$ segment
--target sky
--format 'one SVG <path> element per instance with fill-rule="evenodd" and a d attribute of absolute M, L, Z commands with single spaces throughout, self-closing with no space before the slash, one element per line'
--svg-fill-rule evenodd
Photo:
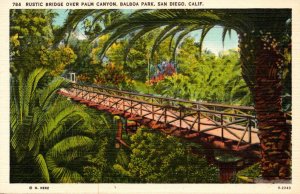
<path fill-rule="evenodd" d="M 223 48 L 222 37 L 222 27 L 218 26 L 211 29 L 206 36 L 203 43 L 203 50 L 207 49 L 217 55 L 219 54 L 219 52 L 225 51 L 231 49 L 237 49 L 238 47 L 238 37 L 236 32 L 234 31 L 231 32 L 231 37 L 229 37 L 229 34 L 226 35 L 224 43 L 224 47 Z M 66 18 L 68 13 L 67 11 L 63 9 L 58 9 L 60 10 L 53 10 L 59 14 L 59 16 L 54 20 L 54 24 L 59 26 L 63 25 L 64 21 Z M 197 31 L 190 34 L 194 37 L 196 41 L 199 40 L 200 35 L 200 31 Z M 83 37 L 82 35 L 81 38 Z"/>
<path fill-rule="evenodd" d="M 54 18 L 54 24 L 59 26 L 63 25 L 65 19 L 66 19 L 68 12 L 68 11 L 64 9 L 54 9 L 56 10 L 52 10 L 57 13 L 58 13 L 58 17 Z"/>
<path fill-rule="evenodd" d="M 238 47 L 238 37 L 236 32 L 234 31 L 231 32 L 231 37 L 227 32 L 224 43 L 224 47 L 223 48 L 222 38 L 222 34 L 223 30 L 222 27 L 214 27 L 208 32 L 204 40 L 203 45 L 203 50 L 207 49 L 214 53 L 214 54 L 218 55 L 219 52 L 224 51 L 231 49 L 237 49 Z M 198 32 L 199 33 L 191 35 L 193 36 L 197 39 L 195 40 L 199 40 L 200 34 L 199 30 Z"/>

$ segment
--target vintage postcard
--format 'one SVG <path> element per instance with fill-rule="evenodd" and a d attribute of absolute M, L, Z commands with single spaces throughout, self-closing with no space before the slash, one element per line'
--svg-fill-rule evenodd
<path fill-rule="evenodd" d="M 296 65 L 299 61 L 299 19 L 300 3 L 291 0 L 283 1 L 255 1 L 162 0 L 118 0 L 104 1 L 88 0 L 61 1 L 45 0 L 40 1 L 19 0 L 1 2 L 1 13 L 0 36 L 2 45 L 0 75 L 1 92 L 0 97 L 1 154 L 0 165 L 0 193 L 299 193 L 299 148 L 297 126 L 297 110 L 298 82 Z"/>

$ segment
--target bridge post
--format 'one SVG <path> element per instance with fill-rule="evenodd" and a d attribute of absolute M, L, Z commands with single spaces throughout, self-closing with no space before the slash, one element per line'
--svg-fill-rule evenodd
<path fill-rule="evenodd" d="M 154 105 L 152 104 L 152 120 L 154 120 Z M 152 102 L 153 103 L 153 102 Z"/>
<path fill-rule="evenodd" d="M 180 106 L 179 112 L 180 110 L 180 114 L 179 119 L 180 125 L 179 126 L 181 130 L 182 126 L 182 108 Z"/>
<path fill-rule="evenodd" d="M 77 88 L 74 88 L 73 91 L 76 97 L 78 97 L 79 93 Z"/>
<path fill-rule="evenodd" d="M 168 123 L 167 122 L 167 107 L 165 107 L 164 116 L 164 124 Z"/>
<path fill-rule="evenodd" d="M 125 103 L 123 98 L 122 100 L 122 109 L 124 112 L 125 114 Z"/>
<path fill-rule="evenodd" d="M 213 117 L 213 120 L 216 120 L 215 115 L 214 113 L 212 117 Z M 213 106 L 213 111 L 216 111 L 216 106 Z"/>
<path fill-rule="evenodd" d="M 82 94 L 81 90 L 78 88 L 77 89 L 78 93 L 78 97 L 80 97 L 80 94 Z"/>
<path fill-rule="evenodd" d="M 223 141 L 224 139 L 224 134 L 223 121 L 223 114 L 221 114 L 221 128 L 222 126 L 221 131 L 221 137 Z"/>
<path fill-rule="evenodd" d="M 120 142 L 122 139 L 122 132 L 123 126 L 122 122 L 120 118 L 116 119 L 117 128 L 116 139 L 117 140 L 115 144 L 115 148 L 119 149 L 121 145 L 120 146 Z"/>
<path fill-rule="evenodd" d="M 75 87 L 73 87 L 73 91 L 74 91 L 76 98 L 78 95 L 77 88 Z"/>
<path fill-rule="evenodd" d="M 199 114 L 197 114 L 198 118 L 198 132 L 200 132 L 200 119 L 201 115 L 199 110 L 197 113 Z M 198 106 L 198 105 L 197 104 L 197 106 Z"/>
<path fill-rule="evenodd" d="M 249 141 L 250 145 L 252 141 L 251 132 L 252 128 L 251 130 L 251 118 L 248 118 L 249 125 L 248 127 Z"/>

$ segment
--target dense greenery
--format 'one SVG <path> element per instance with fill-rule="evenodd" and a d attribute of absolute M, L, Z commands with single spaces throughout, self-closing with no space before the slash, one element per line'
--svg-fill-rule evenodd
<path fill-rule="evenodd" d="M 237 51 L 232 50 L 222 53 L 218 57 L 207 51 L 203 53 L 201 58 L 199 58 L 199 47 L 193 38 L 187 38 L 182 42 L 178 51 L 177 64 L 178 62 L 177 74 L 167 77 L 157 84 L 151 85 L 146 84 L 149 77 L 153 76 L 153 72 L 148 71 L 149 68 L 147 59 L 150 51 L 144 52 L 148 50 L 146 42 L 153 36 L 151 33 L 146 35 L 133 45 L 128 55 L 125 65 L 123 60 L 124 50 L 122 50 L 126 44 L 125 40 L 112 45 L 106 54 L 110 62 L 102 63 L 97 57 L 102 46 L 101 42 L 106 41 L 108 36 L 100 37 L 99 42 L 96 47 L 90 48 L 91 54 L 87 47 L 73 50 L 85 51 L 78 53 L 78 57 L 84 53 L 88 53 L 83 58 L 78 65 L 72 65 L 72 71 L 76 70 L 78 74 L 78 80 L 86 82 L 115 87 L 140 92 L 157 94 L 170 97 L 201 101 L 215 102 L 240 105 L 252 105 L 251 92 L 242 78 L 240 64 L 239 55 Z M 170 43 L 168 38 L 160 47 L 161 48 L 156 54 L 161 57 L 155 61 L 171 59 L 171 54 L 166 48 Z M 85 41 L 81 41 L 77 45 L 86 45 Z"/>
<path fill-rule="evenodd" d="M 42 69 L 37 69 L 28 75 L 21 73 L 16 77 L 12 77 L 11 108 L 11 121 L 10 125 L 11 129 L 11 182 L 82 182 L 83 178 L 79 173 L 80 168 L 73 168 L 85 161 L 79 158 L 84 155 L 86 151 L 90 150 L 94 141 L 90 138 L 91 130 L 89 117 L 83 110 L 82 106 L 74 105 L 63 97 L 59 97 L 56 91 L 65 85 L 62 78 L 53 80 L 45 87 L 39 87 L 39 83 L 44 76 L 46 71 Z"/>
<path fill-rule="evenodd" d="M 172 77 L 168 77 L 164 80 L 158 83 L 155 87 L 156 91 L 161 94 L 170 97 L 180 98 L 192 100 L 215 102 L 240 105 L 252 105 L 251 95 L 249 89 L 241 76 L 241 71 L 238 51 L 231 50 L 221 53 L 217 56 L 207 51 L 203 53 L 201 58 L 198 60 L 198 49 L 194 42 L 193 38 L 187 38 L 182 44 L 178 56 L 178 74 Z"/>
<path fill-rule="evenodd" d="M 186 145 L 176 138 L 171 136 L 166 136 L 159 133 L 155 133 L 141 128 L 135 134 L 131 136 L 131 146 L 130 144 L 131 152 L 129 157 L 121 150 L 117 158 L 117 162 L 113 167 L 122 175 L 138 182 L 155 183 L 207 183 L 218 182 L 218 171 L 216 167 L 207 163 L 205 158 L 198 155 L 194 155 L 190 152 L 191 148 L 187 143 Z M 199 150 L 203 149 L 198 147 Z"/>
<path fill-rule="evenodd" d="M 56 16 L 55 12 L 48 10 L 11 10 L 10 15 L 10 55 L 11 63 L 10 68 L 12 73 L 17 74 L 20 70 L 27 73 L 31 71 L 35 68 L 41 67 L 49 69 L 52 76 L 57 76 L 61 74 L 65 66 L 73 63 L 76 58 L 74 51 L 68 45 L 61 45 L 53 49 L 54 34 L 53 36 L 54 27 L 52 23 L 55 16 Z"/>
<path fill-rule="evenodd" d="M 114 87 L 140 92 L 157 94 L 169 97 L 182 98 L 191 100 L 216 102 L 239 105 L 253 105 L 252 98 L 250 91 L 243 79 L 241 73 L 241 64 L 240 57 L 237 51 L 232 50 L 221 53 L 217 56 L 210 52 L 206 51 L 200 55 L 201 44 L 186 33 L 194 30 L 187 28 L 186 32 L 179 28 L 174 28 L 168 35 L 162 36 L 170 28 L 159 28 L 154 26 L 151 31 L 141 31 L 136 34 L 130 33 L 122 39 L 112 42 L 110 34 L 101 35 L 97 37 L 97 29 L 101 32 L 103 26 L 113 25 L 119 18 L 123 18 L 127 14 L 112 11 L 102 15 L 94 13 L 84 20 L 83 25 L 84 32 L 87 38 L 86 40 L 78 40 L 73 32 L 69 38 L 68 41 L 78 57 L 74 64 L 68 66 L 67 70 L 76 72 L 78 80 L 86 82 Z M 157 84 L 150 86 L 146 83 L 153 74 L 150 70 L 150 66 L 154 66 L 162 61 L 174 60 L 174 47 L 176 47 L 176 61 L 178 74 L 167 78 Z M 76 19 L 76 11 L 70 14 L 69 19 Z M 115 15 L 115 20 L 107 20 L 107 17 L 111 14 Z M 182 34 L 177 38 L 173 36 L 172 31 Z M 93 40 L 93 44 L 88 44 L 89 40 Z M 78 11 L 77 15 L 82 12 L 86 13 L 86 11 Z M 107 47 L 104 53 L 103 52 L 103 47 Z M 202 35 L 199 41 L 203 41 Z M 202 31 L 203 36 L 206 31 Z"/>
<path fill-rule="evenodd" d="M 22 73 L 17 77 L 12 77 L 11 116 L 11 182 L 56 182 L 63 183 L 86 182 L 113 182 L 112 168 L 116 155 L 112 154 L 118 152 L 114 148 L 114 137 L 115 131 L 108 117 L 94 110 L 85 109 L 82 105 L 77 105 L 64 98 L 55 93 L 61 88 L 67 85 L 62 78 L 53 80 L 46 87 L 39 84 L 45 77 L 46 71 L 42 69 L 37 69 L 27 76 Z"/>
<path fill-rule="evenodd" d="M 114 171 L 112 167 L 116 157 L 118 150 L 114 148 L 115 144 L 115 140 L 114 139 L 116 131 L 115 127 L 112 123 L 112 117 L 104 113 L 91 109 L 87 110 L 87 112 L 91 117 L 94 121 L 92 125 L 93 128 L 96 129 L 93 137 L 94 143 L 93 149 L 87 154 L 86 158 L 88 159 L 88 163 L 83 168 L 83 175 L 85 182 L 92 183 L 110 182 L 114 182 Z"/>

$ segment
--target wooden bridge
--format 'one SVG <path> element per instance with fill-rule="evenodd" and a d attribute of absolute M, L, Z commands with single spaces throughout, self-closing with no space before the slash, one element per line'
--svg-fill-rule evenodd
<path fill-rule="evenodd" d="M 154 129 L 160 130 L 165 133 L 181 137 L 208 144 L 214 147 L 219 148 L 237 151 L 243 151 L 252 147 L 258 147 L 259 141 L 257 133 L 255 113 L 253 107 L 223 105 L 210 103 L 196 102 L 150 95 L 147 95 L 124 91 L 97 86 L 90 86 L 74 83 L 70 87 L 59 91 L 60 94 L 70 98 L 73 100 L 102 111 L 107 111 L 114 115 L 118 115 L 126 119 L 127 133 L 135 131 L 130 129 L 142 124 Z M 118 131 L 116 140 L 125 145 L 122 139 L 122 131 Z"/>

